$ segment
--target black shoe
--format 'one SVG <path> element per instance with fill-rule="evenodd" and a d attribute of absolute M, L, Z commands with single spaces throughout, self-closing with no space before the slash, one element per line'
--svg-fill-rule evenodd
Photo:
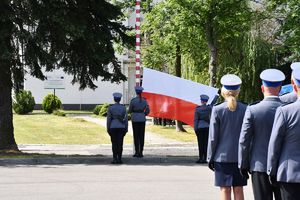
<path fill-rule="evenodd" d="M 122 160 L 118 160 L 117 163 L 118 164 L 123 164 L 123 161 Z"/>
<path fill-rule="evenodd" d="M 205 162 L 207 161 L 200 159 L 197 161 L 196 162 L 196 163 L 201 164 L 207 163 Z"/>
<path fill-rule="evenodd" d="M 117 164 L 118 162 L 115 158 L 112 162 L 111 160 L 111 164 Z"/>
<path fill-rule="evenodd" d="M 136 153 L 132 156 L 135 157 L 139 157 L 139 154 Z"/>
<path fill-rule="evenodd" d="M 144 157 L 142 153 L 139 153 L 137 157 L 141 158 Z"/>

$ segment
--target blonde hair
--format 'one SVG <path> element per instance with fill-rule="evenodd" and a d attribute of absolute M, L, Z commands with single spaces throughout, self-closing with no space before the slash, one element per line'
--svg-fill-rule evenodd
<path fill-rule="evenodd" d="M 223 87 L 222 86 L 221 93 L 221 94 L 227 102 L 227 106 L 229 110 L 233 112 L 234 111 L 236 110 L 237 104 L 237 96 L 238 96 L 240 91 L 239 89 L 235 90 L 228 90 Z"/>

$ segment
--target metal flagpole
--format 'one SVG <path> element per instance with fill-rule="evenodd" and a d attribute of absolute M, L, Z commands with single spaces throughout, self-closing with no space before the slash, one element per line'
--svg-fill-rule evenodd
<path fill-rule="evenodd" d="M 135 49 L 136 59 L 135 75 L 136 81 L 136 86 L 140 86 L 141 70 L 141 50 L 140 46 L 141 42 L 141 29 L 140 31 L 141 19 L 141 0 L 136 0 L 135 12 L 136 12 L 135 28 L 136 32 L 136 51 Z M 133 142 L 133 155 L 135 152 L 135 146 Z"/>
<path fill-rule="evenodd" d="M 140 14 L 141 8 L 141 0 L 136 0 L 136 5 L 135 9 L 136 13 L 136 22 L 135 26 L 136 32 L 136 68 L 135 72 L 136 82 L 136 86 L 138 86 L 140 85 L 141 73 L 141 32 L 140 28 L 141 22 L 141 12 Z"/>

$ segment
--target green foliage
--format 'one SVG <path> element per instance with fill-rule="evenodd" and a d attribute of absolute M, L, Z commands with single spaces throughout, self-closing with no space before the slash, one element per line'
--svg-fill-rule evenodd
<path fill-rule="evenodd" d="M 300 28 L 299 24 L 300 18 L 300 5 L 298 0 L 268 0 L 268 6 L 269 10 L 274 20 L 274 23 L 276 28 L 275 39 L 283 44 L 277 46 L 277 50 L 282 52 L 284 56 L 282 63 L 298 61 L 300 60 Z"/>
<path fill-rule="evenodd" d="M 60 109 L 62 104 L 60 99 L 56 96 L 55 96 L 52 94 L 48 94 L 48 95 L 44 97 L 42 104 L 42 109 L 46 112 L 50 114 L 55 110 Z"/>
<path fill-rule="evenodd" d="M 67 116 L 66 115 L 66 113 L 62 110 L 54 110 L 52 114 L 55 115 L 63 117 Z"/>
<path fill-rule="evenodd" d="M 0 6 L 5 11 L 0 13 L 1 20 L 0 24 L 1 30 L 0 39 L 4 42 L 0 43 L 1 53 L 0 79 L 5 81 L 6 86 L 12 83 L 10 78 L 12 73 L 15 85 L 23 81 L 22 73 L 27 72 L 36 77 L 41 79 L 45 78 L 42 72 L 62 68 L 65 72 L 73 75 L 72 83 L 79 82 L 81 90 L 87 87 L 96 88 L 93 82 L 100 77 L 105 81 L 120 82 L 127 79 L 122 73 L 120 64 L 115 55 L 115 51 L 113 45 L 117 43 L 127 47 L 134 45 L 134 37 L 127 35 L 129 29 L 122 24 L 123 14 L 120 7 L 107 1 L 89 0 L 91 1 L 64 0 L 42 1 L 9 1 L 5 0 L 0 2 Z M 26 64 L 26 71 L 23 69 Z"/>
<path fill-rule="evenodd" d="M 103 104 L 99 113 L 100 116 L 107 116 L 108 109 L 109 105 L 110 104 L 107 103 Z"/>
<path fill-rule="evenodd" d="M 13 103 L 13 110 L 18 114 L 27 114 L 33 111 L 35 104 L 35 102 L 34 97 L 33 97 L 31 92 L 23 90 L 16 94 Z"/>
<path fill-rule="evenodd" d="M 99 115 L 99 113 L 102 107 L 102 105 L 96 105 L 94 109 L 93 108 L 93 112 L 95 115 Z"/>

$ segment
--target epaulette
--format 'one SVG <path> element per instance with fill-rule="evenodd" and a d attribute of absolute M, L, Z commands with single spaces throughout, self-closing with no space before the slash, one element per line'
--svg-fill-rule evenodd
<path fill-rule="evenodd" d="M 259 103 L 260 102 L 262 101 L 256 101 L 254 102 L 249 104 L 249 106 L 251 106 Z"/>
<path fill-rule="evenodd" d="M 288 94 L 291 92 L 287 92 L 282 94 L 278 97 L 280 97 Z"/>
<path fill-rule="evenodd" d="M 293 103 L 295 102 L 287 102 L 289 103 L 284 103 L 279 107 L 283 107 Z"/>
<path fill-rule="evenodd" d="M 241 101 L 237 101 L 246 105 L 248 105 L 248 103 Z"/>
<path fill-rule="evenodd" d="M 225 102 L 220 102 L 215 104 L 212 106 L 216 106 L 221 104 Z"/>

